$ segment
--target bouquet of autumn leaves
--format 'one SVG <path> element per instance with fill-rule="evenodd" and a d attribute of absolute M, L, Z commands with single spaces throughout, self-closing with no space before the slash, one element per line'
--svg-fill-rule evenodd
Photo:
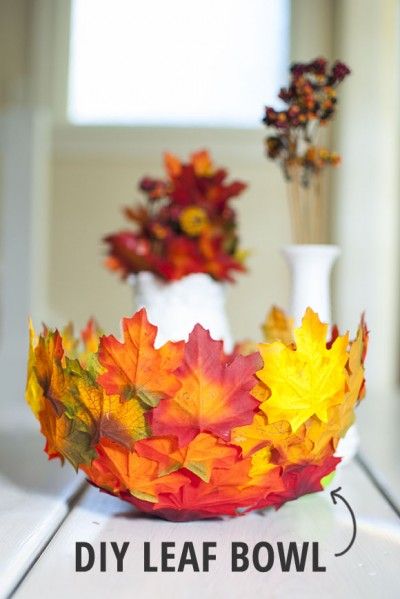
<path fill-rule="evenodd" d="M 368 334 L 363 319 L 353 342 L 335 329 L 327 341 L 328 326 L 320 322 L 317 315 L 308 308 L 301 327 L 292 331 L 290 323 L 281 312 L 274 311 L 265 328 L 269 342 L 257 344 L 255 351 L 246 355 L 237 348 L 233 355 L 225 355 L 221 341 L 215 341 L 200 325 L 196 325 L 187 342 L 169 342 L 156 350 L 155 345 L 156 327 L 148 322 L 144 308 L 131 318 L 124 319 L 122 340 L 101 334 L 92 320 L 83 333 L 81 351 L 69 328 L 61 332 L 46 329 L 37 337 L 31 326 L 27 387 L 27 400 L 40 423 L 49 458 L 69 461 L 75 469 L 82 469 L 93 485 L 134 505 L 140 510 L 172 520 L 185 520 L 226 515 L 234 516 L 270 506 L 277 507 L 304 494 L 321 490 L 325 477 L 334 471 L 340 459 L 334 456 L 338 442 L 354 420 L 354 408 L 364 394 L 364 364 Z"/>
<path fill-rule="evenodd" d="M 207 151 L 199 151 L 192 154 L 188 162 L 183 162 L 172 154 L 166 153 L 163 159 L 167 177 L 161 179 L 145 176 L 139 183 L 139 188 L 145 198 L 144 202 L 125 209 L 125 215 L 132 227 L 109 235 L 105 238 L 108 248 L 106 267 L 121 274 L 123 278 L 142 271 L 148 271 L 167 281 L 173 281 L 194 273 L 204 273 L 219 281 L 233 281 L 233 273 L 245 270 L 244 261 L 246 253 L 240 250 L 235 210 L 230 202 L 245 190 L 246 185 L 239 180 L 227 182 L 227 171 L 214 165 Z"/>

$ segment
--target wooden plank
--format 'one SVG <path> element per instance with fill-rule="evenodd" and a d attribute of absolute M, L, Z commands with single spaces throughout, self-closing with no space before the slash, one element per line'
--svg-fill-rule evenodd
<path fill-rule="evenodd" d="M 82 597 L 154 599 L 160 597 L 164 599 L 205 599 L 217 597 L 244 599 L 252 596 L 282 598 L 361 598 L 378 597 L 384 588 L 385 599 L 394 599 L 400 596 L 398 569 L 400 557 L 400 521 L 358 465 L 354 462 L 336 476 L 334 487 L 341 485 L 343 494 L 353 507 L 357 518 L 358 534 L 352 549 L 342 557 L 335 557 L 333 553 L 342 551 L 349 543 L 352 533 L 350 513 L 341 501 L 334 507 L 328 492 L 306 497 L 288 504 L 278 511 L 251 514 L 243 518 L 185 523 L 171 523 L 144 517 L 119 500 L 90 488 L 79 501 L 16 593 L 17 599 Z M 312 572 L 308 562 L 304 572 L 282 572 L 277 561 L 267 574 L 251 570 L 245 573 L 231 572 L 230 550 L 232 541 L 244 541 L 252 548 L 258 541 L 267 541 L 275 545 L 277 541 L 288 542 L 318 541 L 320 550 L 320 563 L 327 567 L 326 572 Z M 143 572 L 143 544 L 146 540 L 150 542 L 155 562 L 159 562 L 161 541 L 173 541 L 180 550 L 184 541 L 193 541 L 197 550 L 203 541 L 217 541 L 217 560 L 210 563 L 210 572 L 193 572 L 190 568 L 182 572 Z M 91 542 L 97 552 L 101 541 L 130 542 L 123 572 L 116 572 L 116 563 L 109 548 L 109 561 L 106 573 L 99 571 L 98 552 L 95 567 L 89 572 L 75 573 L 75 545 L 77 541 Z"/>
<path fill-rule="evenodd" d="M 82 477 L 76 476 L 70 468 L 61 468 L 58 463 L 48 463 L 46 456 L 43 452 L 44 440 L 37 430 L 0 430 L 0 597 L 6 596 L 19 582 L 65 517 L 69 510 L 68 503 L 83 483 Z"/>

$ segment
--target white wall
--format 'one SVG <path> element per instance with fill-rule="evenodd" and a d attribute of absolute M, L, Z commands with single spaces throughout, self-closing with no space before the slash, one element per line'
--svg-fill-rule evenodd
<path fill-rule="evenodd" d="M 399 295 L 398 290 L 400 238 L 399 184 L 398 167 L 400 158 L 399 147 L 399 103 L 400 99 L 399 60 L 399 4 L 397 0 L 378 2 L 374 0 L 341 0 L 336 3 L 336 50 L 351 65 L 352 75 L 344 85 L 336 131 L 336 145 L 344 159 L 335 179 L 335 236 L 342 249 L 342 257 L 338 266 L 335 297 L 338 317 L 343 326 L 351 327 L 361 310 L 365 310 L 368 324 L 371 330 L 371 340 L 368 363 L 369 390 L 385 396 L 382 390 L 397 385 L 399 377 Z"/>

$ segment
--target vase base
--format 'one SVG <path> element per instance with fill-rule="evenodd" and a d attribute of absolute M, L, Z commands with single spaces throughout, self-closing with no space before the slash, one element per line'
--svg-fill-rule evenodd
<path fill-rule="evenodd" d="M 149 272 L 142 272 L 130 278 L 129 283 L 134 287 L 136 304 L 136 309 L 145 308 L 150 322 L 158 327 L 156 342 L 156 348 L 168 341 L 174 341 L 187 340 L 194 327 L 198 322 L 204 329 L 209 330 L 212 339 L 223 341 L 225 352 L 230 354 L 233 349 L 233 342 L 225 310 L 226 290 L 226 285 L 213 279 L 209 275 L 202 273 L 194 273 L 186 276 L 176 281 L 166 282 Z"/>
<path fill-rule="evenodd" d="M 357 428 L 354 423 L 348 430 L 344 437 L 339 441 L 335 456 L 341 458 L 341 461 L 338 467 L 342 467 L 350 463 L 357 453 L 359 447 L 360 441 L 358 432 Z"/>

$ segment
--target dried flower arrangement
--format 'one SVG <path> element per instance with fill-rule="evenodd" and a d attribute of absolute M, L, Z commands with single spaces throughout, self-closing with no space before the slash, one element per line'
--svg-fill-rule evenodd
<path fill-rule="evenodd" d="M 316 144 L 317 138 L 321 128 L 333 119 L 337 106 L 337 87 L 350 74 L 350 70 L 344 63 L 337 61 L 330 67 L 324 58 L 318 58 L 308 63 L 293 63 L 290 68 L 291 77 L 288 87 L 281 89 L 278 97 L 288 106 L 282 110 L 276 110 L 271 106 L 266 107 L 263 122 L 266 126 L 275 129 L 274 133 L 266 137 L 266 148 L 268 157 L 278 162 L 288 183 L 289 203 L 293 238 L 296 243 L 316 243 L 324 241 L 327 216 L 326 202 L 322 187 L 322 171 L 327 166 L 337 166 L 340 162 L 340 155 Z"/>
<path fill-rule="evenodd" d="M 105 264 L 112 270 L 116 270 L 125 278 L 131 274 L 143 271 L 149 271 L 168 281 L 176 280 L 193 273 L 205 273 L 219 281 L 233 281 L 233 273 L 245 270 L 244 263 L 245 253 L 239 249 L 236 214 L 230 202 L 244 191 L 246 186 L 242 181 L 225 182 L 228 174 L 225 169 L 215 167 L 207 151 L 193 153 L 186 164 L 170 153 L 164 156 L 166 179 L 146 177 L 140 181 L 139 188 L 145 195 L 145 203 L 125 209 L 125 217 L 135 225 L 135 229 L 118 232 L 104 238 L 108 246 L 108 258 Z"/>
<path fill-rule="evenodd" d="M 251 510 L 281 505 L 304 494 L 322 490 L 325 477 L 334 471 L 340 460 L 334 455 L 339 440 L 354 421 L 354 408 L 365 393 L 364 366 L 368 335 L 363 319 L 353 342 L 334 328 L 331 339 L 327 339 L 328 328 L 310 308 L 306 312 L 301 327 L 293 330 L 291 323 L 281 311 L 273 310 L 265 325 L 266 342 L 254 345 L 255 351 L 245 356 L 237 350 L 231 355 L 225 355 L 221 341 L 215 341 L 200 325 L 196 325 L 187 342 L 168 343 L 157 349 L 154 345 L 157 329 L 149 322 L 143 308 L 132 317 L 123 320 L 123 336 L 121 340 L 101 334 L 92 321 L 82 335 L 83 347 L 81 352 L 69 326 L 62 333 L 45 328 L 38 338 L 31 327 L 26 398 L 39 422 L 46 441 L 45 449 L 50 459 L 66 460 L 84 472 L 93 485 L 134 505 L 140 510 L 168 519 L 177 520 L 241 515 Z"/>

